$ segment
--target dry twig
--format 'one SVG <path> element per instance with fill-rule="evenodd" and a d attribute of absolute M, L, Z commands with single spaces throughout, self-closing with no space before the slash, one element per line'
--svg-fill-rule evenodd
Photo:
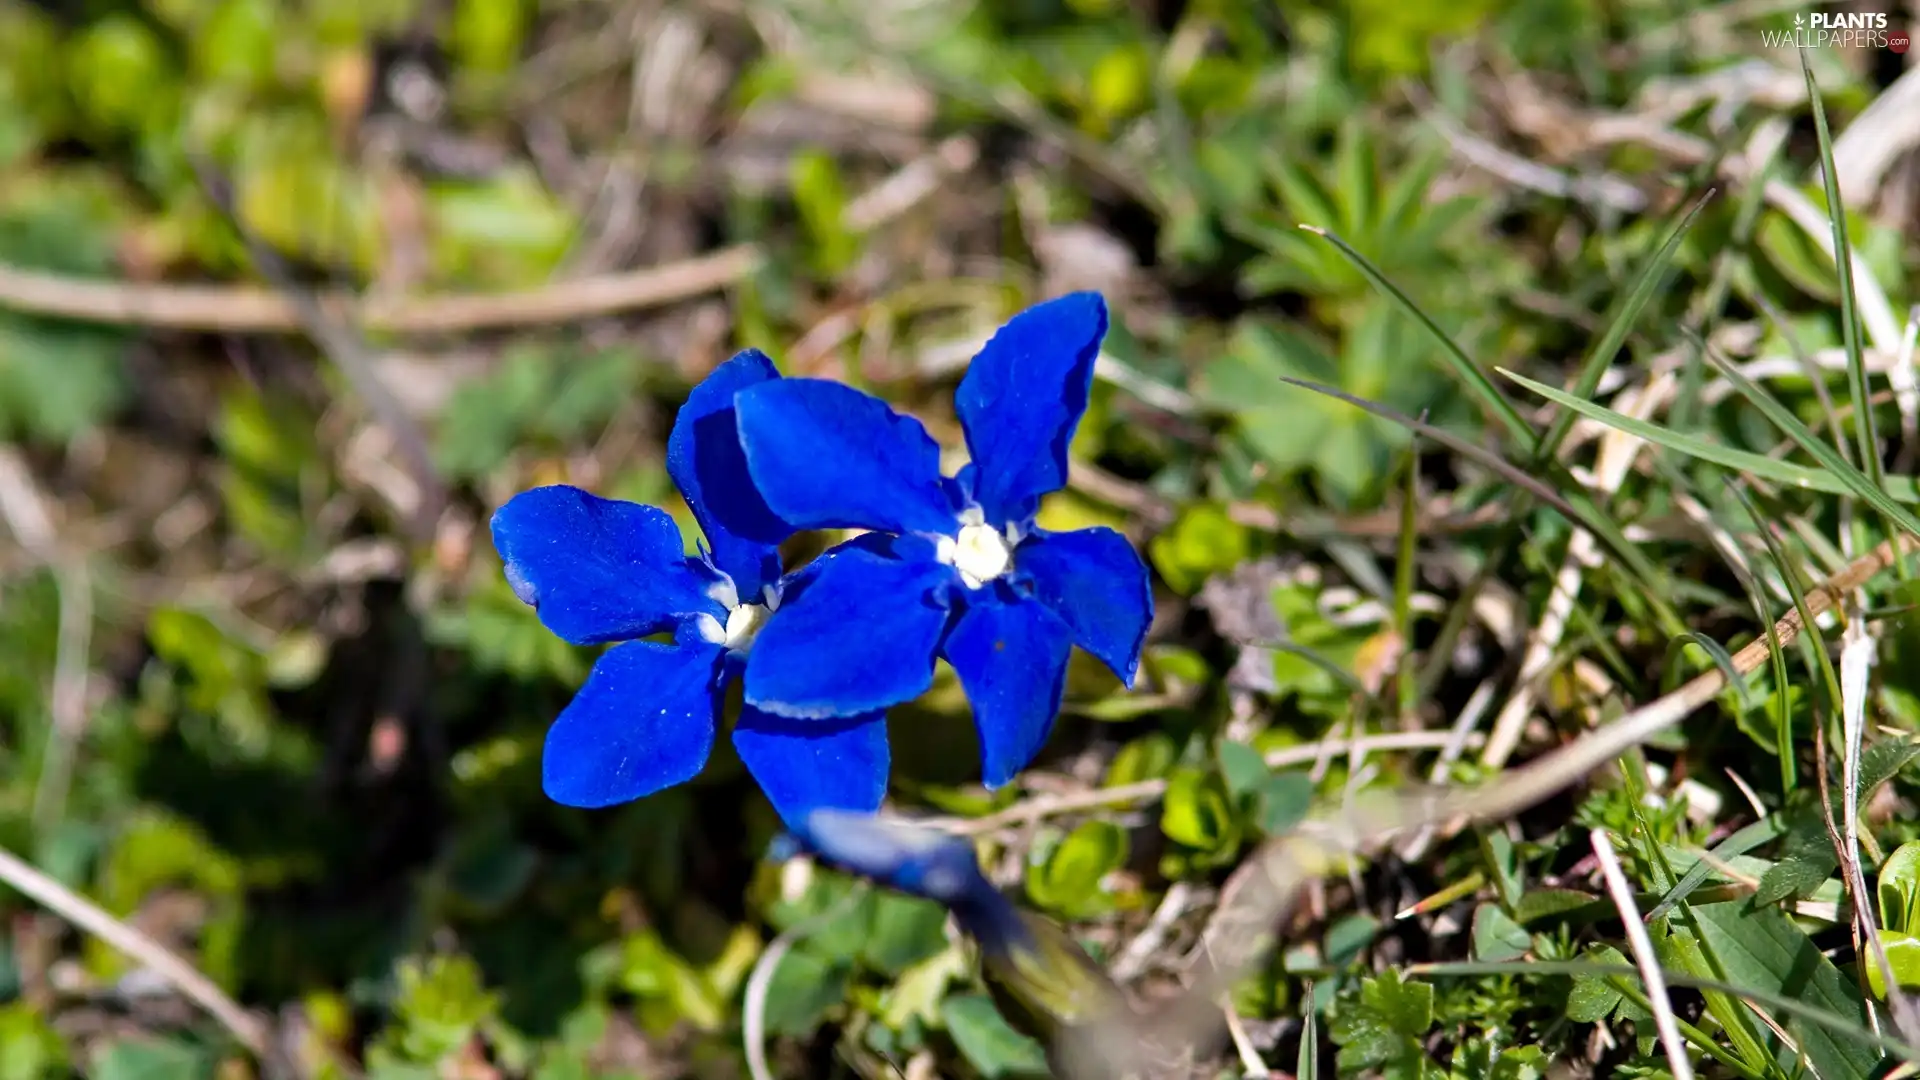
<path fill-rule="evenodd" d="M 1675 1080 L 1693 1080 L 1694 1075 L 1684 1042 L 1678 1029 L 1672 1004 L 1653 944 L 1634 901 L 1633 892 L 1604 829 L 1593 829 L 1590 833 L 1591 843 L 1609 893 L 1620 915 L 1634 959 L 1641 972 L 1657 1032 L 1669 1065 L 1669 1069 Z"/>
<path fill-rule="evenodd" d="M 6 850 L 0 848 L 0 880 L 142 965 L 200 1006 L 227 1028 L 241 1044 L 258 1056 L 265 1056 L 268 1044 L 264 1025 L 194 967 L 144 934 L 121 921 Z"/>
<path fill-rule="evenodd" d="M 521 292 L 420 297 L 373 296 L 364 298 L 341 292 L 322 294 L 318 303 L 334 317 L 371 332 L 409 335 L 458 333 L 512 327 L 566 323 L 676 303 L 737 284 L 756 270 L 764 257 L 756 244 L 737 245 L 667 265 L 550 284 Z M 96 281 L 0 265 L 0 307 L 29 314 L 171 330 L 240 333 L 299 333 L 304 325 L 294 303 L 276 290 L 241 286 L 204 286 Z"/>

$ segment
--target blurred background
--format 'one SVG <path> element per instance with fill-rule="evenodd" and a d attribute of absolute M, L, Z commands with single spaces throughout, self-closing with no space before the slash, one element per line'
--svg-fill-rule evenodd
<path fill-rule="evenodd" d="M 762 347 L 788 372 L 847 380 L 915 412 L 957 453 L 950 390 L 977 346 L 1013 310 L 1070 289 L 1100 289 L 1116 313 L 1068 490 L 1047 502 L 1043 525 L 1120 527 L 1150 556 L 1160 610 L 1136 693 L 1080 655 L 1049 752 L 1017 785 L 981 790 L 966 703 L 951 675 L 895 717 L 896 808 L 976 818 L 994 879 L 1074 933 L 1151 1000 L 1238 856 L 1326 793 L 1405 778 L 1471 779 L 1501 766 L 1453 724 L 1483 686 L 1507 702 L 1570 528 L 1474 459 L 1282 376 L 1323 383 L 1527 461 L 1433 336 L 1308 222 L 1331 231 L 1376 266 L 1491 379 L 1502 366 L 1563 386 L 1690 204 L 1715 189 L 1600 393 L 1657 370 L 1690 372 L 1667 421 L 1761 453 L 1782 441 L 1737 395 L 1714 394 L 1682 327 L 1742 360 L 1805 354 L 1845 383 L 1811 108 L 1789 32 L 1805 5 L 1588 0 L 265 0 L 0 0 L 0 844 L 183 958 L 251 1011 L 271 1068 L 156 974 L 19 893 L 0 890 L 0 1077 L 740 1077 L 746 975 L 774 934 L 840 904 L 785 957 L 764 1000 L 775 1076 L 1002 1077 L 1037 1069 L 1036 1051 L 996 1015 L 938 909 L 761 859 L 776 822 L 724 745 L 699 782 L 611 811 L 558 808 L 539 791 L 541 739 L 593 659 L 547 634 L 502 579 L 485 520 L 514 491 L 553 481 L 668 507 L 698 536 L 661 466 L 664 437 L 688 388 L 738 347 Z M 1253 1057 L 1293 1066 L 1310 1011 L 1388 1018 L 1341 1072 L 1375 1070 L 1424 1034 L 1365 973 L 1397 959 L 1466 957 L 1458 927 L 1390 919 L 1404 903 L 1464 877 L 1481 851 L 1469 836 L 1319 892 L 1287 951 L 1234 998 Z M 1897 42 L 1811 47 L 1858 255 L 1896 318 L 1910 301 L 1920 111 L 1900 29 L 1914 13 L 1888 8 Z M 1705 635 L 1751 634 L 1752 607 L 1692 520 L 1749 522 L 1719 482 L 1680 457 L 1612 479 L 1636 541 L 1684 580 L 1662 599 Z M 1563 720 L 1711 665 L 1700 648 L 1680 654 L 1625 572 L 1596 568 L 1537 699 Z M 1536 1076 L 1546 1061 L 1609 1061 L 1558 1002 L 1491 979 L 1442 992 L 1445 1051 L 1538 1045 L 1517 1071 L 1393 1074 Z M 1748 761 L 1778 791 L 1766 694 L 1710 709 L 1691 752 Z M 1811 423 L 1828 388 L 1791 364 L 1772 374 Z M 1366 762 L 1312 744 L 1364 734 L 1384 740 Z M 1583 422 L 1561 456 L 1585 469 L 1599 430 Z M 1526 420 L 1544 426 L 1553 409 L 1503 381 Z M 1815 208 L 1810 222 L 1761 190 L 1762 177 Z"/>

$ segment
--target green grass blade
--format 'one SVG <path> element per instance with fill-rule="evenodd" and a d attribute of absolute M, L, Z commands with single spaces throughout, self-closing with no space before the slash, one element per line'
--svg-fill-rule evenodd
<path fill-rule="evenodd" d="M 1776 710 L 1774 715 L 1775 749 L 1780 769 L 1783 796 L 1797 788 L 1797 763 L 1792 740 L 1790 686 L 1785 652 L 1779 639 L 1776 622 L 1769 614 L 1765 593 L 1759 581 L 1737 562 L 1729 559 L 1729 568 L 1740 581 L 1749 598 L 1757 624 L 1764 628 L 1769 648 L 1769 659 L 1774 681 L 1774 692 L 1771 699 Z M 1749 500 L 1741 499 L 1743 505 L 1750 505 Z"/>
<path fill-rule="evenodd" d="M 1668 659 L 1688 645 L 1696 646 L 1708 654 L 1710 660 L 1722 673 L 1744 706 L 1750 702 L 1750 695 L 1744 678 L 1737 669 L 1728 650 L 1713 638 L 1699 631 L 1691 630 L 1677 636 L 1669 643 Z"/>
<path fill-rule="evenodd" d="M 1321 1060 L 1320 1041 L 1317 1029 L 1317 1011 L 1314 1006 L 1314 987 L 1311 979 L 1303 983 L 1302 998 L 1302 1014 L 1303 1028 L 1300 1046 L 1297 1057 L 1296 1076 L 1305 1080 L 1318 1080 L 1324 1074 Z"/>
<path fill-rule="evenodd" d="M 1490 468 L 1523 489 L 1526 494 L 1540 499 L 1572 521 L 1590 530 L 1648 588 L 1643 599 L 1653 606 L 1667 634 L 1679 634 L 1686 628 L 1664 596 L 1663 575 L 1583 489 L 1574 484 L 1564 495 L 1491 451 L 1443 430 L 1384 406 L 1325 385 L 1283 376 L 1284 382 L 1333 397 L 1391 421 Z M 1513 510 L 1517 516 L 1532 508 L 1516 500 Z"/>
<path fill-rule="evenodd" d="M 1871 394 L 1864 356 L 1863 319 L 1860 311 L 1844 203 L 1838 185 L 1830 128 L 1805 47 L 1798 52 L 1813 112 L 1826 201 L 1833 237 L 1843 325 L 1843 344 L 1848 360 L 1849 388 L 1854 404 L 1856 433 L 1866 474 L 1884 489 L 1886 473 L 1879 451 L 1880 440 L 1871 400 Z M 1895 563 L 1896 576 L 1903 582 L 1910 578 L 1906 559 Z"/>
<path fill-rule="evenodd" d="M 1665 242 L 1643 268 L 1633 286 L 1610 315 L 1606 329 L 1582 363 L 1572 393 L 1583 400 L 1592 398 L 1614 357 L 1621 349 L 1644 308 L 1669 277 L 1680 244 L 1714 194 L 1710 190 L 1682 217 Z M 1551 423 L 1536 449 L 1535 461 L 1554 457 L 1576 419 L 1572 413 L 1560 413 Z"/>
<path fill-rule="evenodd" d="M 1416 585 L 1417 569 L 1419 447 L 1417 437 L 1408 449 L 1394 586 L 1395 624 L 1402 637 L 1400 658 L 1396 666 L 1399 714 L 1403 722 L 1412 720 L 1417 701 L 1417 687 L 1413 665 L 1414 617 L 1412 597 Z"/>
<path fill-rule="evenodd" d="M 1785 835 L 1787 830 L 1783 818 L 1776 814 L 1742 828 L 1709 850 L 1713 859 L 1701 859 L 1662 897 L 1657 905 L 1647 911 L 1644 917 L 1650 923 L 1664 916 L 1710 877 L 1717 863 L 1724 863 L 1758 848 Z"/>
<path fill-rule="evenodd" d="M 1835 263 L 1840 293 L 1844 348 L 1848 357 L 1849 387 L 1855 409 L 1855 429 L 1860 456 L 1868 475 L 1878 484 L 1884 477 L 1884 468 L 1880 458 L 1861 340 L 1861 327 L 1856 297 L 1849 236 L 1835 168 L 1829 125 L 1806 50 L 1802 46 L 1799 56 L 1814 118 L 1826 201 L 1833 234 Z"/>
<path fill-rule="evenodd" d="M 1571 504 L 1552 488 L 1495 452 L 1445 430 L 1426 423 L 1391 408 L 1323 384 L 1288 376 L 1280 376 L 1283 382 L 1332 397 L 1406 428 L 1413 433 L 1440 444 L 1476 462 L 1558 510 L 1572 520 L 1579 520 L 1580 515 Z"/>
<path fill-rule="evenodd" d="M 1920 520 L 1889 495 L 1887 489 L 1850 464 L 1833 448 L 1817 437 L 1788 409 L 1768 392 L 1748 378 L 1710 346 L 1703 343 L 1704 353 L 1725 378 L 1787 435 L 1800 445 L 1834 476 L 1846 484 L 1851 493 L 1857 495 L 1906 530 L 1920 537 Z"/>
<path fill-rule="evenodd" d="M 1515 443 L 1531 450 L 1538 445 L 1537 436 L 1532 427 L 1485 373 L 1443 329 L 1361 253 L 1337 235 L 1319 226 L 1303 224 L 1299 228 L 1328 240 L 1378 289 L 1384 293 L 1431 333 L 1442 347 L 1454 377 L 1478 398 L 1505 427 Z"/>
<path fill-rule="evenodd" d="M 1755 504 L 1739 485 L 1729 479 L 1729 486 L 1748 513 L 1790 593 L 1802 624 L 1803 641 L 1811 641 L 1813 652 L 1829 693 L 1832 707 L 1837 711 L 1842 707 L 1841 688 L 1822 634 L 1806 603 L 1805 590 L 1797 573 Z M 1770 644 L 1777 645 L 1777 640 L 1770 639 Z M 1782 723 L 1787 722 L 1783 711 Z"/>
<path fill-rule="evenodd" d="M 1504 376 L 1547 399 L 1597 421 L 1670 450 L 1778 484 L 1830 494 L 1857 493 L 1855 488 L 1829 472 L 1714 443 L 1701 437 L 1664 428 L 1570 394 L 1501 368 Z M 1909 478 L 1889 477 L 1887 494 L 1906 502 L 1920 502 L 1920 490 Z"/>

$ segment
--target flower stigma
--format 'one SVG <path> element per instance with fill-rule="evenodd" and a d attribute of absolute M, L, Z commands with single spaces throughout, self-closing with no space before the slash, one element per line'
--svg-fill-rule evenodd
<path fill-rule="evenodd" d="M 698 630 L 701 637 L 712 644 L 721 645 L 731 652 L 744 653 L 748 651 L 771 613 L 771 607 L 751 603 L 731 606 L 724 625 L 711 615 L 702 614 L 698 618 Z"/>
<path fill-rule="evenodd" d="M 767 607 L 757 604 L 741 604 L 730 610 L 724 629 L 724 644 L 729 650 L 744 653 L 749 649 L 771 613 Z"/>
<path fill-rule="evenodd" d="M 959 571 L 963 581 L 969 588 L 978 589 L 986 582 L 1003 576 L 1012 569 L 1012 548 L 1004 537 L 991 526 L 978 522 L 970 522 L 962 525 L 957 537 L 952 540 L 942 539 L 938 546 L 938 559 L 952 565 Z"/>

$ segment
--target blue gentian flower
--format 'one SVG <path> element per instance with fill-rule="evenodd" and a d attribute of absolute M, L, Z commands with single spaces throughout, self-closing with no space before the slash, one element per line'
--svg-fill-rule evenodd
<path fill-rule="evenodd" d="M 981 946 L 984 980 L 1007 1020 L 1051 1044 L 1062 1031 L 1125 1015 L 1124 997 L 1106 974 L 1058 925 L 1012 904 L 983 876 L 970 840 L 906 821 L 824 808 L 813 811 L 795 827 L 794 844 L 830 865 L 907 894 L 935 900 L 951 910 L 959 927 Z"/>
<path fill-rule="evenodd" d="M 1008 904 L 981 872 L 972 840 L 904 819 L 819 808 L 792 824 L 781 854 L 796 848 L 809 853 L 838 869 L 867 878 L 889 888 L 937 901 L 952 908 L 995 907 Z"/>
<path fill-rule="evenodd" d="M 672 516 L 657 507 L 605 499 L 563 484 L 520 492 L 493 515 L 490 529 L 510 585 L 553 633 L 577 645 L 620 642 L 597 659 L 585 683 L 548 732 L 543 759 L 543 785 L 549 797 L 568 806 L 597 808 L 634 800 L 694 778 L 710 756 L 728 686 L 736 679 L 770 614 L 792 601 L 831 560 L 817 560 L 794 575 L 782 576 L 777 547 L 793 530 L 769 512 L 748 480 L 732 402 L 740 389 L 779 381 L 779 374 L 765 354 L 746 349 L 696 386 L 678 416 L 668 442 L 667 468 L 707 537 L 700 556 L 688 557 Z M 856 710 L 833 720 L 795 720 L 747 704 L 731 735 L 739 757 L 789 824 L 817 806 L 872 812 L 883 800 L 890 763 L 882 710 Z M 670 631 L 671 643 L 639 639 Z"/>
<path fill-rule="evenodd" d="M 767 381 L 742 389 L 734 400 L 746 465 L 769 511 L 796 529 L 856 528 L 873 531 L 832 551 L 803 595 L 790 599 L 759 639 L 745 678 L 745 700 L 764 712 L 795 718 L 857 715 L 910 700 L 930 687 L 936 654 L 953 666 L 974 709 L 986 786 L 1003 786 L 1039 752 L 1059 710 L 1071 646 L 1077 642 L 1131 687 L 1153 608 L 1148 575 L 1136 551 L 1122 535 L 1104 527 L 1049 534 L 1033 524 L 1041 497 L 1066 486 L 1069 444 L 1088 402 L 1095 360 L 1109 324 L 1100 295 L 1084 291 L 1032 307 L 1002 326 L 971 364 L 954 397 L 972 461 L 953 479 L 941 476 L 938 447 L 919 422 L 842 383 L 810 379 Z"/>

